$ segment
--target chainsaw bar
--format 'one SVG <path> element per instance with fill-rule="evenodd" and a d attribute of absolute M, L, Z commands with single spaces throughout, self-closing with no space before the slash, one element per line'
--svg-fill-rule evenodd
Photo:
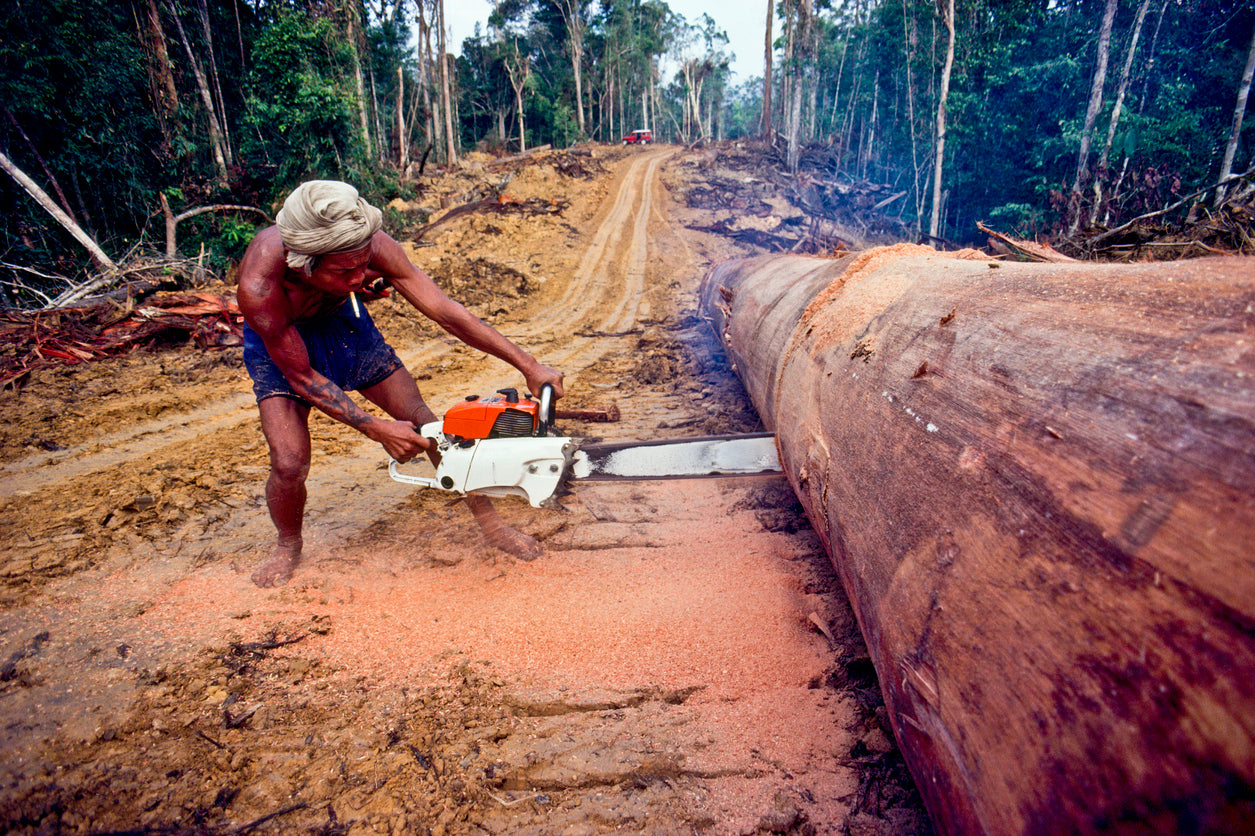
<path fill-rule="evenodd" d="M 757 433 L 650 441 L 636 441 L 581 445 L 573 458 L 568 476 L 573 481 L 657 480 L 772 474 L 782 471 L 773 433 Z"/>

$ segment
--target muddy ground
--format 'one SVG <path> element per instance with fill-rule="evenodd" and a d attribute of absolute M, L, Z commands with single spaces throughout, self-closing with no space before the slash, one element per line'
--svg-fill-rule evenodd
<path fill-rule="evenodd" d="M 503 499 L 502 515 L 545 545 L 545 556 L 525 563 L 483 546 L 460 503 L 388 480 L 382 450 L 342 425 L 316 415 L 304 561 L 287 587 L 262 591 L 248 581 L 273 537 L 262 496 L 268 460 L 238 348 L 204 351 L 184 347 L 35 372 L 0 398 L 0 602 L 0 829 L 14 833 L 856 833 L 927 833 L 930 827 L 889 732 L 872 666 L 836 577 L 783 478 L 581 486 L 558 513 Z M 410 256 L 472 310 L 567 377 L 566 407 L 620 407 L 618 424 L 564 422 L 561 430 L 576 437 L 641 438 L 755 430 L 760 427 L 735 377 L 696 311 L 696 287 L 711 263 L 759 251 L 709 230 L 796 228 L 799 216 L 784 199 L 754 191 L 743 215 L 701 208 L 710 181 L 754 183 L 753 170 L 708 153 L 653 147 L 543 154 L 502 166 L 484 157 L 419 182 L 415 200 L 389 207 L 389 227 L 402 241 L 455 206 L 500 195 L 519 210 L 464 213 L 422 235 Z M 368 307 L 439 412 L 462 397 L 522 383 L 515 371 L 444 336 L 394 298 Z"/>

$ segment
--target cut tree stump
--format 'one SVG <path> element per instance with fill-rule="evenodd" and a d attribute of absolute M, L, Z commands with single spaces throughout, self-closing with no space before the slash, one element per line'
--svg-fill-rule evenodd
<path fill-rule="evenodd" d="M 785 470 L 845 585 L 873 658 L 899 745 L 938 828 L 944 833 L 1247 832 L 1255 820 L 1255 259 L 1226 258 L 1140 265 L 1003 263 L 900 245 L 830 260 L 775 255 L 721 264 L 703 282 L 702 303 L 765 423 L 776 431 Z"/>

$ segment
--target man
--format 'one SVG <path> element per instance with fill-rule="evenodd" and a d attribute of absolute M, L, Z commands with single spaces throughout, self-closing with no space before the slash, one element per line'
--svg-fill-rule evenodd
<path fill-rule="evenodd" d="M 267 507 L 279 535 L 271 557 L 251 576 L 262 587 L 286 583 L 299 563 L 302 545 L 302 524 L 311 451 L 308 417 L 311 406 L 377 440 L 394 459 L 404 463 L 423 451 L 434 457 L 430 442 L 415 431 L 417 426 L 437 419 L 422 398 L 415 381 L 353 295 L 376 278 L 387 277 L 393 288 L 419 311 L 465 343 L 508 362 L 522 373 L 531 392 L 539 392 L 544 384 L 553 384 L 556 398 L 562 395 L 563 374 L 542 364 L 445 295 L 427 274 L 411 263 L 397 242 L 381 230 L 382 213 L 362 199 L 351 185 L 335 181 L 307 181 L 286 199 L 274 225 L 257 233 L 240 262 L 238 300 L 245 319 L 245 360 L 258 402 L 262 429 L 269 446 L 271 468 L 266 486 Z M 470 495 L 465 500 L 489 544 L 529 560 L 540 553 L 539 543 L 504 524 L 487 497 Z M 393 419 L 380 419 L 364 411 L 345 392 L 356 389 Z"/>

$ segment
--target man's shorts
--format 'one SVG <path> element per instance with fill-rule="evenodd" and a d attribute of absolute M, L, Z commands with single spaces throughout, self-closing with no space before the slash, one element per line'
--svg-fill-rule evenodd
<path fill-rule="evenodd" d="M 364 307 L 359 305 L 360 316 L 355 316 L 353 307 L 348 299 L 331 313 L 310 321 L 296 323 L 296 327 L 305 344 L 312 368 L 346 391 L 368 388 L 381 382 L 403 365 L 391 346 L 387 344 Z M 296 394 L 283 373 L 270 357 L 261 338 L 245 323 L 244 328 L 244 358 L 257 401 L 276 396 L 288 397 L 308 406 L 308 402 Z"/>

